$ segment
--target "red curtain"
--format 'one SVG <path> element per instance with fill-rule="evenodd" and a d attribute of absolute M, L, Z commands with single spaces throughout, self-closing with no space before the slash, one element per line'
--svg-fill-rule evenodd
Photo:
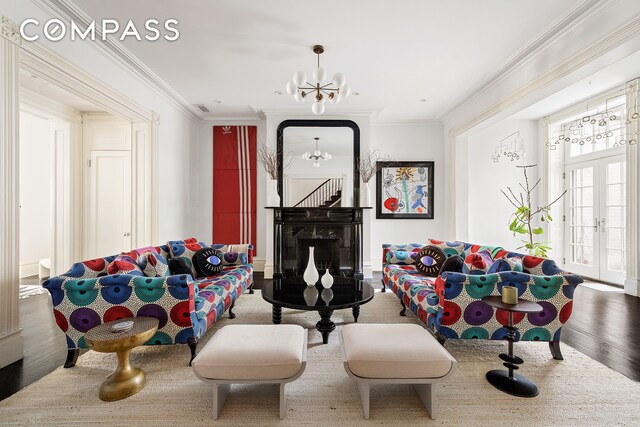
<path fill-rule="evenodd" d="M 256 249 L 256 156 L 257 130 L 256 126 L 213 126 L 213 243 L 238 244 L 251 243 Z"/>

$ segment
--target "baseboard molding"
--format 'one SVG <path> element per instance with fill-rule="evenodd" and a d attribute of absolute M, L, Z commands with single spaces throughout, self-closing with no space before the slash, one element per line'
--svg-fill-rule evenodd
<path fill-rule="evenodd" d="M 267 279 L 273 279 L 273 267 L 274 269 L 273 263 L 265 263 L 263 271 L 264 273 L 264 278 Z"/>
<path fill-rule="evenodd" d="M 19 272 L 20 278 L 23 278 L 33 276 L 37 276 L 39 273 L 39 263 L 37 262 L 33 262 L 35 263 L 22 264 L 21 263 Z"/>
<path fill-rule="evenodd" d="M 264 271 L 266 262 L 266 259 L 264 258 L 258 258 L 254 257 L 253 260 L 254 271 Z"/>
<path fill-rule="evenodd" d="M 640 297 L 640 279 L 627 278 L 625 281 L 624 288 L 626 294 L 638 297 Z"/>
<path fill-rule="evenodd" d="M 23 338 L 20 330 L 0 338 L 0 369 L 23 358 Z"/>
<path fill-rule="evenodd" d="M 372 278 L 373 269 L 372 264 L 371 262 L 364 262 L 363 265 L 363 273 L 365 278 L 367 279 Z"/>

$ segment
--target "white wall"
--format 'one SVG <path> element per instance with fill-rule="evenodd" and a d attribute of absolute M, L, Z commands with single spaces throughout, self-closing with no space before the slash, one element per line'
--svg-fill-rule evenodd
<path fill-rule="evenodd" d="M 142 106 L 159 114 L 158 143 L 158 242 L 184 237 L 193 230 L 192 211 L 202 208 L 190 202 L 190 190 L 189 171 L 192 167 L 190 156 L 191 147 L 198 145 L 199 129 L 200 124 L 143 80 L 121 65 L 114 63 L 110 57 L 96 47 L 97 42 L 76 40 L 72 42 L 66 38 L 57 42 L 49 42 L 42 38 L 38 41 L 60 55 Z M 43 22 L 50 18 L 43 10 L 33 2 L 27 1 L 0 0 L 0 12 L 18 24 L 25 19 L 34 18 Z"/>
<path fill-rule="evenodd" d="M 445 169 L 443 131 L 441 124 L 402 123 L 382 124 L 372 123 L 370 144 L 371 150 L 378 150 L 382 156 L 388 155 L 391 160 L 422 161 L 434 161 L 434 219 L 413 219 L 409 220 L 387 219 L 375 219 L 375 178 L 369 183 L 371 187 L 373 208 L 370 212 L 370 237 L 369 248 L 373 271 L 380 271 L 382 267 L 381 257 L 382 252 L 381 245 L 385 243 L 392 243 L 399 244 L 416 242 L 421 243 L 426 242 L 426 238 L 445 238 L 445 231 L 448 223 L 444 213 L 444 207 L 447 197 L 444 191 Z"/>
<path fill-rule="evenodd" d="M 50 239 L 51 235 L 50 212 L 51 200 L 50 202 L 51 132 L 49 120 L 26 112 L 20 112 L 20 175 L 19 180 L 20 202 L 20 276 L 25 277 L 37 274 L 39 260 L 50 257 Z"/>
<path fill-rule="evenodd" d="M 508 229 L 510 216 L 515 209 L 502 194 L 500 190 L 510 187 L 516 195 L 522 192 L 518 184 L 524 181 L 522 170 L 515 165 L 529 165 L 538 163 L 538 149 L 539 145 L 538 122 L 529 120 L 504 120 L 475 134 L 468 135 L 467 157 L 468 161 L 466 170 L 468 202 L 466 219 L 469 242 L 501 246 L 513 250 L 522 245 L 520 236 L 515 237 Z M 503 155 L 496 164 L 491 158 L 491 154 L 502 139 L 518 131 L 524 139 L 524 155 L 517 161 L 506 160 Z M 530 168 L 528 171 L 529 182 L 532 187 L 538 178 L 538 168 Z M 537 207 L 537 197 L 531 202 Z"/>

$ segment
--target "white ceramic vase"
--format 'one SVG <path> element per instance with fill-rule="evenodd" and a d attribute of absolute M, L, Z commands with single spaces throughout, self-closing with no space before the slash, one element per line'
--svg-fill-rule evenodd
<path fill-rule="evenodd" d="M 369 182 L 364 182 L 363 185 L 360 190 L 360 206 L 363 207 L 370 207 L 372 206 L 371 201 L 371 188 L 370 190 Z"/>
<path fill-rule="evenodd" d="M 334 281 L 333 277 L 330 274 L 328 269 L 326 269 L 326 273 L 322 276 L 321 281 L 322 285 L 325 289 L 329 289 L 333 285 Z"/>
<path fill-rule="evenodd" d="M 316 303 L 318 299 L 319 294 L 318 289 L 314 286 L 310 287 L 308 287 L 304 289 L 303 294 L 304 299 L 307 306 L 315 306 Z"/>
<path fill-rule="evenodd" d="M 267 196 L 267 206 L 280 206 L 280 197 L 278 193 L 277 186 L 278 182 L 275 180 L 271 179 L 269 182 L 269 186 Z"/>
<path fill-rule="evenodd" d="M 303 278 L 307 286 L 315 286 L 315 285 L 319 279 L 319 274 L 317 270 L 315 265 L 314 252 L 314 247 L 309 247 L 309 258 L 308 263 L 303 275 Z"/>

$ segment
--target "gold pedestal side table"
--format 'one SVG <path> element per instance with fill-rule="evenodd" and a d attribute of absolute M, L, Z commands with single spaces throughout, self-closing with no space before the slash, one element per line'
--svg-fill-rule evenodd
<path fill-rule="evenodd" d="M 99 398 L 104 401 L 114 401 L 124 399 L 137 393 L 144 388 L 146 381 L 144 371 L 139 368 L 135 368 L 130 365 L 129 356 L 132 349 L 145 343 L 156 333 L 159 323 L 157 319 L 150 317 L 137 317 L 108 322 L 94 327 L 85 334 L 85 340 L 88 346 L 95 351 L 109 353 L 116 352 L 118 359 L 118 365 L 116 371 L 107 377 L 100 387 Z M 127 320 L 133 321 L 133 328 L 122 332 L 112 332 L 112 325 Z"/>

